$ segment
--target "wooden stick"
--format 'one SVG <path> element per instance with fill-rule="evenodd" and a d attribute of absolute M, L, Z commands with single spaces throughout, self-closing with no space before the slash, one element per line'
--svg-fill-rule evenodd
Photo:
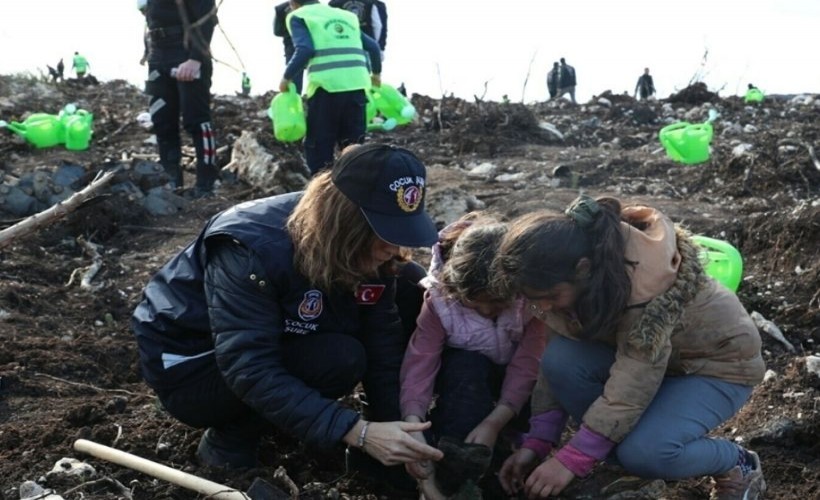
<path fill-rule="evenodd" d="M 119 169 L 115 169 L 104 173 L 100 172 L 94 180 L 82 190 L 74 194 L 63 202 L 58 203 L 39 213 L 33 215 L 10 227 L 0 231 L 0 249 L 8 246 L 16 239 L 48 225 L 76 210 L 98 190 L 111 181 Z"/>
<path fill-rule="evenodd" d="M 216 500 L 248 500 L 249 496 L 237 490 L 182 471 L 177 470 L 123 451 L 112 448 L 88 440 L 81 439 L 74 441 L 74 449 L 79 452 L 86 453 L 101 459 L 105 460 L 194 491 Z"/>

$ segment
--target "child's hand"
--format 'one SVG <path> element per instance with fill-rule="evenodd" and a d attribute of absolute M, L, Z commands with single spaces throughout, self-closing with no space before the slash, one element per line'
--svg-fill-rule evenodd
<path fill-rule="evenodd" d="M 434 469 L 432 463 L 427 460 L 422 461 L 407 463 L 406 462 L 405 467 L 409 475 L 419 480 L 425 479 L 431 476 Z M 423 432 L 410 432 L 409 434 L 415 439 L 421 443 L 427 445 Z"/>
<path fill-rule="evenodd" d="M 505 460 L 499 473 L 499 480 L 506 492 L 511 495 L 518 493 L 522 488 L 527 477 L 538 461 L 538 457 L 534 451 L 526 448 L 521 448 Z"/>
<path fill-rule="evenodd" d="M 491 422 L 484 420 L 469 433 L 465 440 L 468 443 L 481 444 L 493 449 L 501 428 Z"/>
<path fill-rule="evenodd" d="M 514 411 L 509 407 L 504 404 L 498 404 L 488 416 L 466 436 L 465 442 L 485 445 L 492 449 L 500 432 L 504 427 L 515 415 Z"/>

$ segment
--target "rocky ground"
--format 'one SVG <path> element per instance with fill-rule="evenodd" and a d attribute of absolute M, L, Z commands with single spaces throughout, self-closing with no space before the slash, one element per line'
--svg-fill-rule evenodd
<path fill-rule="evenodd" d="M 264 467 L 239 474 L 197 466 L 193 454 L 202 432 L 179 424 L 165 414 L 137 373 L 137 353 L 129 329 L 129 316 L 151 274 L 193 237 L 207 217 L 237 202 L 299 188 L 305 180 L 298 146 L 275 143 L 265 112 L 271 95 L 246 99 L 216 96 L 214 121 L 219 134 L 220 164 L 228 167 L 216 198 L 193 200 L 165 191 L 161 175 L 153 169 L 154 147 L 136 119 L 147 103 L 137 88 L 118 81 L 86 86 L 71 81 L 56 86 L 23 77 L 0 76 L 0 120 L 23 120 L 29 112 L 55 112 L 71 101 L 95 114 L 94 137 L 89 151 L 71 152 L 62 148 L 34 149 L 9 132 L 0 130 L 0 228 L 7 228 L 87 185 L 99 171 L 117 171 L 110 183 L 90 195 L 80 207 L 30 233 L 0 243 L 0 499 L 21 499 L 21 484 L 32 480 L 66 499 L 198 499 L 196 493 L 72 450 L 75 439 L 86 438 L 243 490 L 258 476 L 303 498 L 392 498 L 393 494 L 345 470 L 343 450 L 316 455 L 282 434 L 268 438 L 261 451 Z M 368 139 L 399 144 L 416 152 L 430 168 L 429 210 L 441 225 L 472 209 L 485 208 L 509 217 L 539 208 L 560 210 L 581 191 L 594 195 L 606 194 L 659 207 L 694 232 L 732 242 L 744 255 L 744 277 L 738 294 L 745 305 L 780 328 L 781 338 L 762 332 L 769 373 L 740 414 L 715 431 L 759 451 L 769 485 L 769 499 L 816 499 L 820 475 L 820 378 L 812 361 L 820 350 L 820 167 L 813 148 L 820 133 L 820 103 L 814 95 L 773 98 L 750 108 L 736 97 L 722 98 L 697 84 L 663 100 L 646 103 L 606 92 L 579 106 L 555 101 L 530 105 L 411 96 L 420 116 L 414 124 Z M 646 498 L 694 499 L 708 496 L 707 478 L 665 483 L 635 481 L 615 467 L 603 466 L 564 494 L 564 498 Z M 656 138 L 660 127 L 678 120 L 704 122 L 710 108 L 719 111 L 709 162 L 685 166 L 667 159 Z M 96 468 L 96 476 L 49 473 L 63 457 L 79 459 Z M 491 475 L 484 483 L 483 498 L 502 498 Z"/>

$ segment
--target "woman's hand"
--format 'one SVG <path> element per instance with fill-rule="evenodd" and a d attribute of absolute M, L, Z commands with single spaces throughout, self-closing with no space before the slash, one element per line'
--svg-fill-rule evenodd
<path fill-rule="evenodd" d="M 366 432 L 362 450 L 383 464 L 389 466 L 406 463 L 427 461 L 431 460 L 438 461 L 444 456 L 440 450 L 420 442 L 410 434 L 414 432 L 420 432 L 430 427 L 431 422 L 418 423 L 394 421 L 392 422 L 370 422 Z M 344 436 L 345 443 L 355 446 L 359 439 L 365 421 L 361 420 Z"/>
<path fill-rule="evenodd" d="M 528 499 L 537 499 L 546 498 L 550 496 L 556 496 L 562 492 L 567 485 L 575 478 L 574 474 L 555 458 L 551 458 L 539 466 L 530 474 L 525 483 L 525 492 Z"/>
<path fill-rule="evenodd" d="M 499 480 L 506 493 L 513 495 L 518 493 L 521 489 L 529 473 L 537 463 L 538 457 L 534 451 L 526 448 L 521 448 L 506 459 L 499 472 Z"/>

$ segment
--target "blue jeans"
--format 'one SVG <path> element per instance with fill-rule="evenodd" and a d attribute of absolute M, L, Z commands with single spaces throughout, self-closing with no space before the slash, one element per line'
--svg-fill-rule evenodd
<path fill-rule="evenodd" d="M 738 460 L 738 447 L 727 439 L 708 437 L 708 433 L 734 415 L 743 405 L 752 393 L 752 387 L 726 382 L 712 377 L 686 375 L 665 377 L 654 398 L 630 433 L 616 446 L 609 458 L 615 459 L 630 473 L 643 477 L 671 480 L 708 475 L 722 474 L 735 466 Z M 615 357 L 615 348 L 602 343 L 590 341 L 574 341 L 557 335 L 550 340 L 542 357 L 541 368 L 561 406 L 579 423 L 588 407 L 601 395 Z"/>

